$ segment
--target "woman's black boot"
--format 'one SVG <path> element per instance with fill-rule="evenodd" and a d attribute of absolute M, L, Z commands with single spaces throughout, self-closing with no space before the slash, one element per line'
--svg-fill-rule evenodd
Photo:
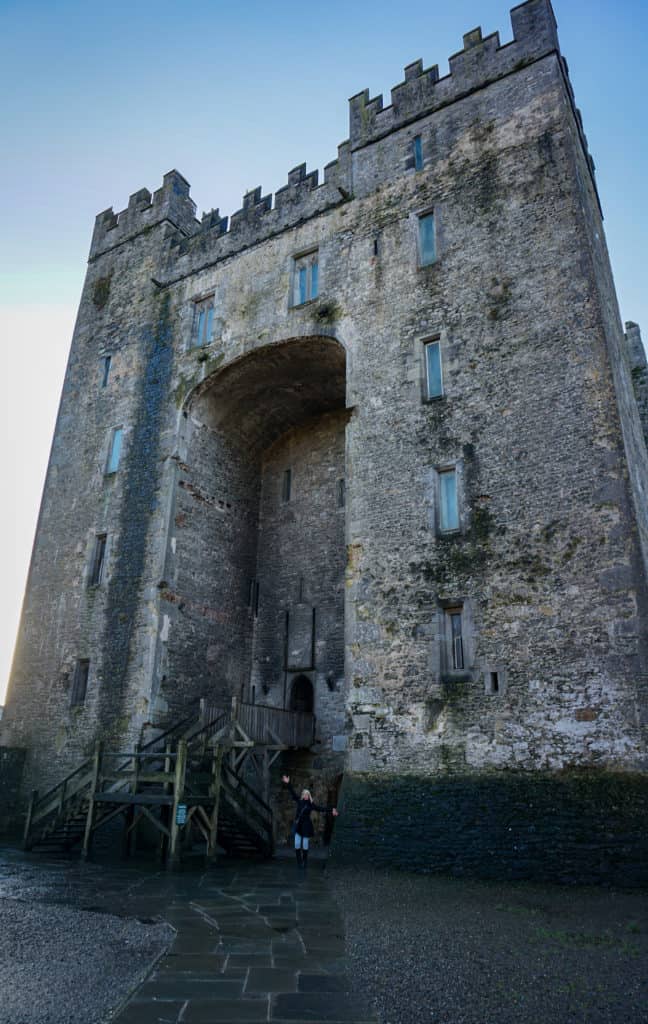
<path fill-rule="evenodd" d="M 302 867 L 305 869 L 307 866 L 308 855 L 308 851 L 303 849 L 302 854 Z"/>
<path fill-rule="evenodd" d="M 301 849 L 297 849 L 295 850 L 297 863 L 298 867 L 302 867 L 302 851 Z"/>

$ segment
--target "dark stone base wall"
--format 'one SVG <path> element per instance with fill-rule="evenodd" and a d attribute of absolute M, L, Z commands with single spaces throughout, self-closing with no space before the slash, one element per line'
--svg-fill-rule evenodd
<path fill-rule="evenodd" d="M 25 808 L 21 806 L 20 793 L 26 750 L 20 748 L 0 747 L 0 835 L 15 834 L 20 828 L 20 814 Z"/>
<path fill-rule="evenodd" d="M 354 774 L 345 776 L 332 847 L 332 859 L 338 863 L 363 862 L 381 867 L 420 872 L 498 879 L 550 881 L 562 884 L 612 884 L 622 886 L 648 886 L 648 775 L 597 771 L 565 772 L 557 774 L 507 772 L 431 778 L 412 776 Z"/>

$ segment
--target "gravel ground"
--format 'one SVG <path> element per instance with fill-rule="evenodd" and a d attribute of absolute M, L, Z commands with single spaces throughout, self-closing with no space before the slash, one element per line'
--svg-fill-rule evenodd
<path fill-rule="evenodd" d="M 611 891 L 606 889 L 576 889 L 520 883 L 496 883 L 332 867 L 327 875 L 345 920 L 351 972 L 374 1005 L 381 1024 L 581 1024 L 648 1024 L 648 893 Z"/>
<path fill-rule="evenodd" d="M 166 924 L 147 925 L 134 920 L 62 907 L 10 899 L 0 899 L 0 1019 L 3 1024 L 99 1024 L 145 976 L 154 961 L 169 945 L 174 931 Z"/>

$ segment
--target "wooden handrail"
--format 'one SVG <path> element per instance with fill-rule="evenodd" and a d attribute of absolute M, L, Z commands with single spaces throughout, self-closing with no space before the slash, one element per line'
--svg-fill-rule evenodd
<path fill-rule="evenodd" d="M 253 798 L 267 813 L 271 818 L 272 814 L 272 810 L 268 804 L 244 781 L 240 775 L 224 762 L 223 764 L 223 768 L 225 772 L 234 777 L 237 784 L 237 788 L 240 787 L 249 793 Z"/>

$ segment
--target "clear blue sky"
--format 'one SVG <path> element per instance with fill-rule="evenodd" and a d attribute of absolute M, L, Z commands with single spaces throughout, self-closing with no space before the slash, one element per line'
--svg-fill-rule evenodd
<path fill-rule="evenodd" d="M 0 423 L 4 468 L 1 514 L 0 701 L 9 664 L 55 415 L 95 214 L 108 206 L 123 209 L 131 192 L 159 187 L 163 173 L 175 166 L 190 181 L 199 212 L 218 206 L 224 216 L 239 208 L 243 192 L 257 185 L 272 192 L 285 183 L 288 170 L 302 161 L 321 170 L 347 135 L 347 98 L 365 87 L 385 95 L 402 77 L 402 67 L 418 58 L 447 72 L 447 57 L 461 48 L 463 33 L 480 24 L 485 33 L 499 29 L 503 42 L 511 38 L 509 3 L 492 0 L 462 0 L 436 5 L 429 0 L 301 3 L 142 2 L 0 0 L 0 84 L 2 100 L 0 283 L 0 375 L 5 391 Z M 644 254 L 648 225 L 645 181 L 648 11 L 646 0 L 554 0 L 560 37 L 595 162 L 622 316 L 642 323 L 648 336 L 648 307 Z"/>

